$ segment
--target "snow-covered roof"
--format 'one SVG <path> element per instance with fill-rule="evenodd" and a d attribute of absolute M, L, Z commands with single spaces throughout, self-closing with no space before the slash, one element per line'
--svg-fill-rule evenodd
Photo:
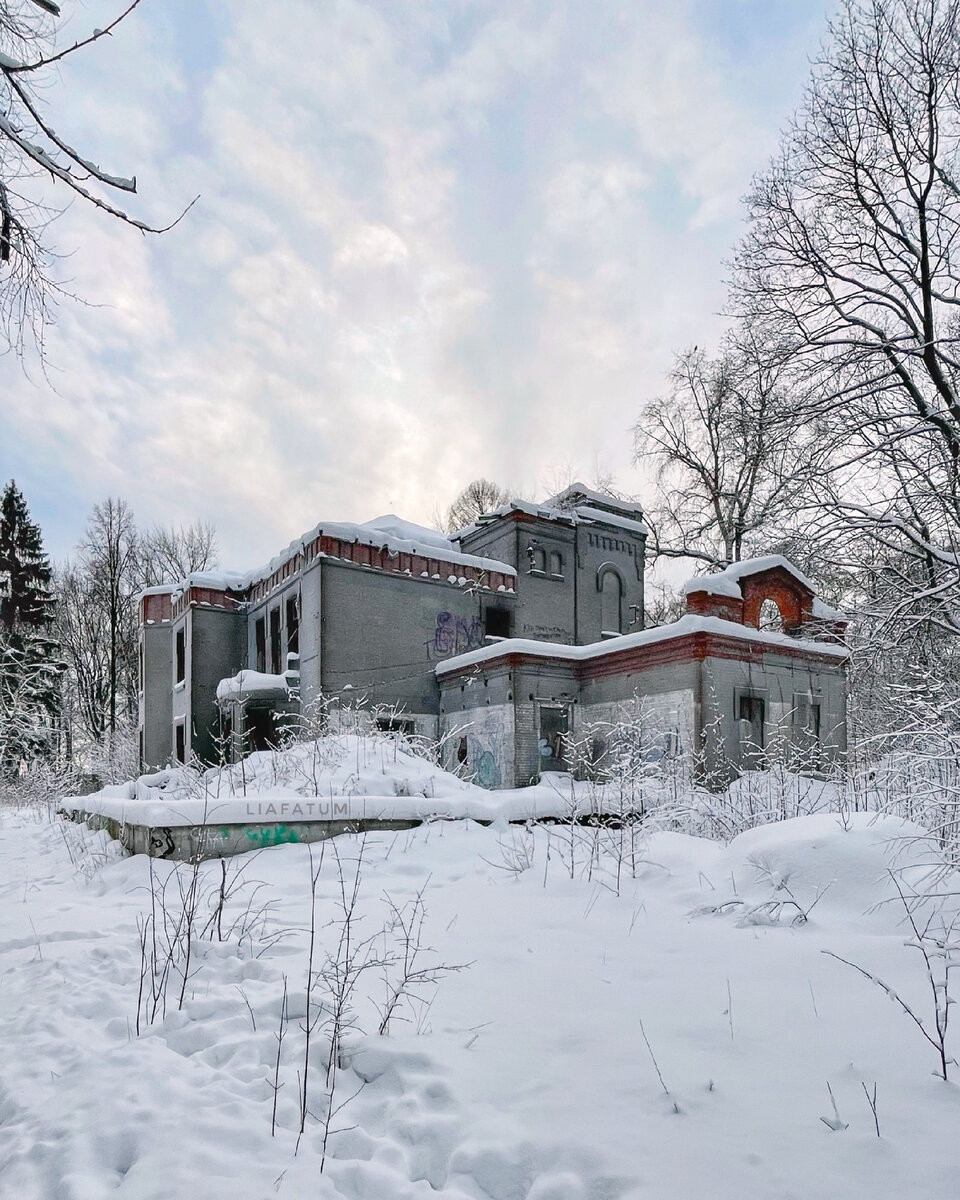
<path fill-rule="evenodd" d="M 628 649 L 651 645 L 698 633 L 710 633 L 732 637 L 768 646 L 772 649 L 790 648 L 826 654 L 840 659 L 848 657 L 848 648 L 833 643 L 795 638 L 779 631 L 762 631 L 717 617 L 687 615 L 669 624 L 581 646 L 576 646 L 523 639 L 506 639 L 442 661 L 435 666 L 437 677 L 512 654 L 521 654 L 572 662 L 588 661 Z"/>
<path fill-rule="evenodd" d="M 251 571 L 243 572 L 221 570 L 194 572 L 177 582 L 146 590 L 142 595 L 160 593 L 180 594 L 189 587 L 206 588 L 222 591 L 244 591 L 256 583 L 270 577 L 305 546 L 321 535 L 345 541 L 385 549 L 392 555 L 407 553 L 441 560 L 452 565 L 472 567 L 477 570 L 516 576 L 516 570 L 508 564 L 488 558 L 463 553 L 441 532 L 406 522 L 392 513 L 362 524 L 339 522 L 321 522 L 292 542 L 268 563 Z"/>
<path fill-rule="evenodd" d="M 426 547 L 441 549 L 446 553 L 460 553 L 445 533 L 407 521 L 394 514 L 386 514 L 362 524 L 360 528 L 393 538 Z"/>
<path fill-rule="evenodd" d="M 638 503 L 622 500 L 607 493 L 590 488 L 579 482 L 575 482 L 554 496 L 547 499 L 546 504 L 562 510 L 579 507 L 581 501 L 586 501 L 586 504 L 603 510 L 610 510 L 631 516 L 635 519 L 642 517 L 642 508 Z"/>
<path fill-rule="evenodd" d="M 643 512 L 638 505 L 620 501 L 609 495 L 589 489 L 580 484 L 574 484 L 557 495 L 539 503 L 517 498 L 511 499 L 451 535 L 452 540 L 461 541 L 475 531 L 492 521 L 515 512 L 570 524 L 606 524 L 643 537 L 649 532 L 640 518 Z M 576 503 L 579 498 L 586 500 L 586 504 Z"/>
<path fill-rule="evenodd" d="M 274 695 L 287 695 L 289 691 L 289 682 L 286 676 L 266 673 L 244 668 L 233 676 L 221 680 L 217 685 L 216 696 L 218 701 Z"/>
<path fill-rule="evenodd" d="M 769 555 L 733 563 L 721 572 L 692 578 L 685 583 L 683 590 L 684 595 L 700 592 L 742 599 L 740 580 L 776 568 L 783 569 L 811 593 L 816 593 L 813 583 L 788 560 L 781 555 Z"/>
<path fill-rule="evenodd" d="M 849 621 L 849 616 L 842 611 L 828 605 L 817 597 L 814 597 L 812 605 L 812 615 L 814 619 L 822 621 L 833 622 L 845 622 Z"/>

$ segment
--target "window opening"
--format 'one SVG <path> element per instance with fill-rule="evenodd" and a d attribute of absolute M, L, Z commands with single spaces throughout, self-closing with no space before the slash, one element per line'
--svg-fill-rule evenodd
<path fill-rule="evenodd" d="M 255 623 L 255 641 L 256 663 L 256 670 L 262 673 L 266 671 L 266 629 L 264 617 L 259 617 Z"/>
<path fill-rule="evenodd" d="M 185 678 L 185 628 L 181 627 L 176 634 L 176 683 L 184 682 Z"/>
<path fill-rule="evenodd" d="M 566 740 L 569 729 L 569 712 L 565 706 L 553 706 L 541 705 L 539 716 L 539 751 L 541 771 L 565 771 L 567 767 L 565 755 Z"/>
<path fill-rule="evenodd" d="M 765 741 L 765 703 L 762 697 L 750 694 L 740 694 L 737 703 L 737 717 L 739 725 L 739 738 L 741 765 L 742 769 L 753 769 L 761 765 Z"/>
<path fill-rule="evenodd" d="M 609 569 L 603 576 L 601 586 L 601 632 L 617 634 L 621 633 L 621 596 L 622 588 L 619 576 Z"/>
<path fill-rule="evenodd" d="M 809 765 L 814 765 L 821 743 L 821 706 L 819 702 L 807 696 L 797 696 L 795 699 L 792 724 L 793 743 L 798 759 L 807 760 Z"/>
<path fill-rule="evenodd" d="M 408 736 L 415 734 L 415 723 L 412 719 L 392 717 L 387 718 L 376 718 L 375 725 L 378 731 L 386 733 L 397 733 Z"/>
<path fill-rule="evenodd" d="M 784 626 L 782 615 L 779 607 L 774 600 L 766 598 L 761 605 L 758 617 L 758 629 L 766 631 L 783 632 Z"/>
<path fill-rule="evenodd" d="M 183 722 L 176 724 L 175 731 L 176 760 L 182 764 L 186 762 L 185 753 L 185 726 Z"/>
<path fill-rule="evenodd" d="M 506 608 L 488 607 L 484 611 L 484 635 L 491 637 L 510 637 L 510 610 Z"/>
<path fill-rule="evenodd" d="M 288 653 L 299 653 L 299 608 L 297 595 L 287 599 L 286 606 L 287 648 Z"/>
<path fill-rule="evenodd" d="M 282 669 L 281 660 L 281 638 L 280 609 L 278 605 L 270 611 L 269 618 L 271 673 L 280 675 Z"/>

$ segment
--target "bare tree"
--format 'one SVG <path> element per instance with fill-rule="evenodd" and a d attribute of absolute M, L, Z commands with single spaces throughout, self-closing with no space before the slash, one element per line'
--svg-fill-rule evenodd
<path fill-rule="evenodd" d="M 85 742 L 102 743 L 108 730 L 111 642 L 109 613 L 103 603 L 100 587 L 84 561 L 63 565 L 57 572 L 57 633 L 68 668 L 64 689 L 65 719 L 72 735 L 75 726 Z"/>
<path fill-rule="evenodd" d="M 123 499 L 109 498 L 93 508 L 80 549 L 89 575 L 91 595 L 99 605 L 104 616 L 107 638 L 107 730 L 112 734 L 116 732 L 118 721 L 118 699 L 131 698 L 135 692 L 136 654 L 136 607 L 137 533 L 132 510 Z"/>
<path fill-rule="evenodd" d="M 509 494 L 503 487 L 484 478 L 478 478 L 469 483 L 458 495 L 448 509 L 444 518 L 444 528 L 449 532 L 453 532 L 472 523 L 479 517 L 497 508 L 509 499 Z"/>
<path fill-rule="evenodd" d="M 670 557 L 691 557 L 719 567 L 741 559 L 762 533 L 766 539 L 791 516 L 805 482 L 813 469 L 811 445 L 798 425 L 785 362 L 781 354 L 769 352 L 747 335 L 738 346 L 730 341 L 716 360 L 697 347 L 679 355 L 671 374 L 669 393 L 645 406 L 634 429 L 636 460 L 655 463 L 662 499 L 645 513 L 654 536 L 654 552 Z"/>
<path fill-rule="evenodd" d="M 960 383 L 960 256 L 960 2 L 956 0 L 844 0 L 813 70 L 804 102 L 785 133 L 778 157 L 752 184 L 749 230 L 735 258 L 734 308 L 755 329 L 789 345 L 815 389 L 815 402 L 802 416 L 817 422 L 817 439 L 832 450 L 833 493 L 827 515 L 876 540 L 896 560 L 910 559 L 917 570 L 905 574 L 898 603 L 955 633 L 960 632 Z"/>
<path fill-rule="evenodd" d="M 216 529 L 210 522 L 197 521 L 188 525 L 166 526 L 159 524 L 140 534 L 138 549 L 139 579 L 141 587 L 150 587 L 166 582 L 177 582 L 193 572 L 215 568 L 218 558 Z"/>
<path fill-rule="evenodd" d="M 50 85 L 60 62 L 112 33 L 142 1 L 133 0 L 111 22 L 59 50 L 54 45 L 54 29 L 61 10 L 55 0 L 0 0 L 0 328 L 9 347 L 21 352 L 30 337 L 42 348 L 43 332 L 50 319 L 52 302 L 61 290 L 50 272 L 50 252 L 43 239 L 56 212 L 42 197 L 42 184 L 53 182 L 100 211 L 145 233 L 162 233 L 183 217 L 162 228 L 138 220 L 111 198 L 115 195 L 128 196 L 137 191 L 136 179 L 112 174 L 88 159 L 55 130 L 61 121 L 50 119 L 42 92 Z"/>

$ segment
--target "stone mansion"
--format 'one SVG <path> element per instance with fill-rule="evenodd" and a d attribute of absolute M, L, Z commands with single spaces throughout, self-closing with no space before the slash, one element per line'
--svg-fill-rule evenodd
<path fill-rule="evenodd" d="M 140 755 L 145 771 L 176 761 L 211 763 L 272 744 L 278 715 L 299 711 L 321 696 L 334 703 L 393 706 L 383 724 L 434 738 L 445 735 L 450 762 L 489 788 L 520 786 L 568 765 L 565 747 L 578 731 L 642 710 L 653 737 L 645 752 L 662 755 L 693 749 L 710 769 L 729 775 L 776 757 L 800 755 L 822 765 L 844 753 L 846 732 L 844 618 L 818 601 L 810 582 L 786 560 L 773 557 L 743 562 L 686 585 L 687 615 L 669 625 L 644 629 L 645 528 L 640 508 L 575 484 L 543 504 L 512 500 L 450 536 L 387 516 L 361 525 L 322 522 L 259 570 L 246 573 L 206 572 L 145 591 L 140 602 Z M 773 627 L 760 618 L 773 608 Z"/>

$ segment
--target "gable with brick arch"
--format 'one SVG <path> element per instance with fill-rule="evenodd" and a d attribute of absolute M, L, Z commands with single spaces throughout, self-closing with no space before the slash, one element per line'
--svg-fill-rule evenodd
<path fill-rule="evenodd" d="M 784 633 L 797 635 L 812 626 L 818 626 L 826 633 L 841 637 L 847 623 L 844 615 L 820 601 L 810 580 L 783 556 L 772 555 L 733 563 L 722 572 L 690 579 L 684 589 L 688 614 L 717 617 L 756 629 L 761 627 L 761 615 L 765 601 L 772 601 L 779 611 Z"/>

